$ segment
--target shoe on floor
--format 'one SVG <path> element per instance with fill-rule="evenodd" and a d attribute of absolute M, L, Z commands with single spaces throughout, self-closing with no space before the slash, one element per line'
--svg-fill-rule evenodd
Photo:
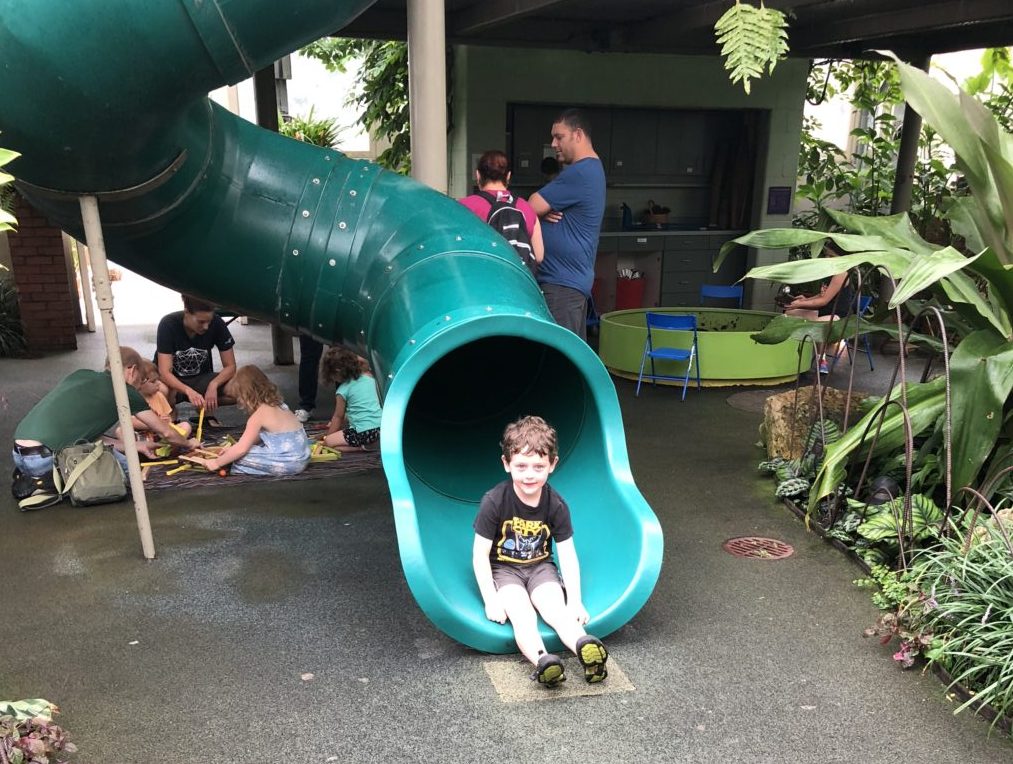
<path fill-rule="evenodd" d="M 300 423 L 306 423 L 310 418 L 311 411 L 302 408 L 298 408 L 293 412 L 296 417 Z"/>
<path fill-rule="evenodd" d="M 828 361 L 824 358 L 820 359 L 818 369 L 819 373 L 823 375 L 827 375 L 830 373 L 830 369 Z"/>
<path fill-rule="evenodd" d="M 535 670 L 531 676 L 531 679 L 550 687 L 560 685 L 566 678 L 564 672 L 564 667 L 559 657 L 551 653 L 547 653 L 542 655 L 539 659 Z"/>
<path fill-rule="evenodd" d="M 608 657 L 608 651 L 600 640 L 592 636 L 586 636 L 579 639 L 576 646 L 577 657 L 584 669 L 585 679 L 588 683 L 597 683 L 603 681 L 608 675 L 606 664 Z"/>

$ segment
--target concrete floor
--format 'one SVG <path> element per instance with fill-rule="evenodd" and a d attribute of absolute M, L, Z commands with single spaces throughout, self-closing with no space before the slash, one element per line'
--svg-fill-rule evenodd
<path fill-rule="evenodd" d="M 150 495 L 158 559 L 143 562 L 130 504 L 18 514 L 6 489 L 0 494 L 0 568 L 6 588 L 1 626 L 0 698 L 46 697 L 63 707 L 60 718 L 81 750 L 75 761 L 126 764 L 160 762 L 557 762 L 561 757 L 582 762 L 1009 762 L 1013 746 L 968 713 L 957 716 L 935 677 L 895 668 L 886 649 L 860 636 L 878 615 L 865 592 L 851 585 L 860 572 L 772 500 L 773 483 L 755 474 L 758 414 L 728 406 L 729 389 L 691 392 L 683 404 L 671 389 L 647 389 L 635 400 L 632 383 L 618 381 L 634 475 L 666 533 L 665 561 L 656 591 L 641 613 L 607 641 L 634 690 L 583 697 L 546 693 L 524 702 L 503 703 L 486 668 L 490 658 L 454 643 L 428 622 L 414 603 L 401 573 L 386 482 L 380 471 L 332 479 Z M 52 384 L 76 367 L 101 367 L 102 336 L 80 335 L 81 351 L 34 360 L 0 361 L 0 441 L 9 442 L 15 423 Z M 267 328 L 234 326 L 240 363 L 262 364 L 294 403 L 295 369 L 271 366 Z M 735 559 L 720 549 L 723 540 L 740 535 L 769 535 L 795 546 L 795 556 L 776 562 Z M 122 341 L 148 353 L 154 345 L 154 327 L 122 327 Z M 857 376 L 880 386 L 889 360 L 869 376 L 862 359 Z M 4 450 L 0 465 L 9 474 L 10 458 Z"/>

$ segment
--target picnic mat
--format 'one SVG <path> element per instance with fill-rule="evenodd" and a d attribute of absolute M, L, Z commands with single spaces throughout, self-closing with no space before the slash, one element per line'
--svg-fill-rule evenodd
<path fill-rule="evenodd" d="M 224 478 L 196 467 L 171 475 L 166 474 L 185 463 L 152 466 L 144 483 L 147 491 L 216 486 L 231 486 L 250 483 L 309 480 L 353 474 L 381 467 L 380 451 L 341 453 L 337 460 L 309 464 L 304 471 L 296 475 L 256 476 L 233 473 Z M 227 436 L 238 440 L 244 429 L 244 425 L 213 428 L 205 427 L 203 438 L 205 445 L 217 444 Z M 325 433 L 327 422 L 307 422 L 304 426 L 309 437 L 316 438 Z"/>

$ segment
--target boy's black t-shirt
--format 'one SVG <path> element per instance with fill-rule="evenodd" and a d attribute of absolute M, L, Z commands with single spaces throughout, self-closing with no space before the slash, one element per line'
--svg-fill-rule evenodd
<path fill-rule="evenodd" d="M 478 535 L 493 541 L 489 559 L 494 563 L 527 565 L 551 559 L 551 541 L 561 542 L 570 539 L 573 535 L 570 513 L 566 502 L 547 483 L 543 488 L 538 507 L 529 507 L 518 498 L 509 479 L 492 488 L 483 496 L 473 527 Z"/>
<path fill-rule="evenodd" d="M 234 347 L 234 339 L 225 323 L 219 316 L 215 315 L 207 331 L 203 335 L 188 336 L 183 323 L 183 310 L 165 315 L 159 323 L 156 336 L 157 352 L 172 355 L 172 373 L 179 378 L 189 378 L 214 371 L 211 349 L 217 347 L 220 353 Z"/>

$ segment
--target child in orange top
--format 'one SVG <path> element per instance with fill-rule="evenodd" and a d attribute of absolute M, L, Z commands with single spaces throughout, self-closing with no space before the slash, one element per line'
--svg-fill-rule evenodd
<path fill-rule="evenodd" d="M 142 361 L 141 370 L 142 379 L 139 390 L 147 402 L 151 410 L 183 436 L 188 438 L 192 428 L 189 422 L 173 422 L 175 409 L 166 396 L 168 388 L 160 379 L 157 368 L 154 363 L 147 361 Z M 147 427 L 134 416 L 134 428 L 139 432 L 147 431 Z"/>

